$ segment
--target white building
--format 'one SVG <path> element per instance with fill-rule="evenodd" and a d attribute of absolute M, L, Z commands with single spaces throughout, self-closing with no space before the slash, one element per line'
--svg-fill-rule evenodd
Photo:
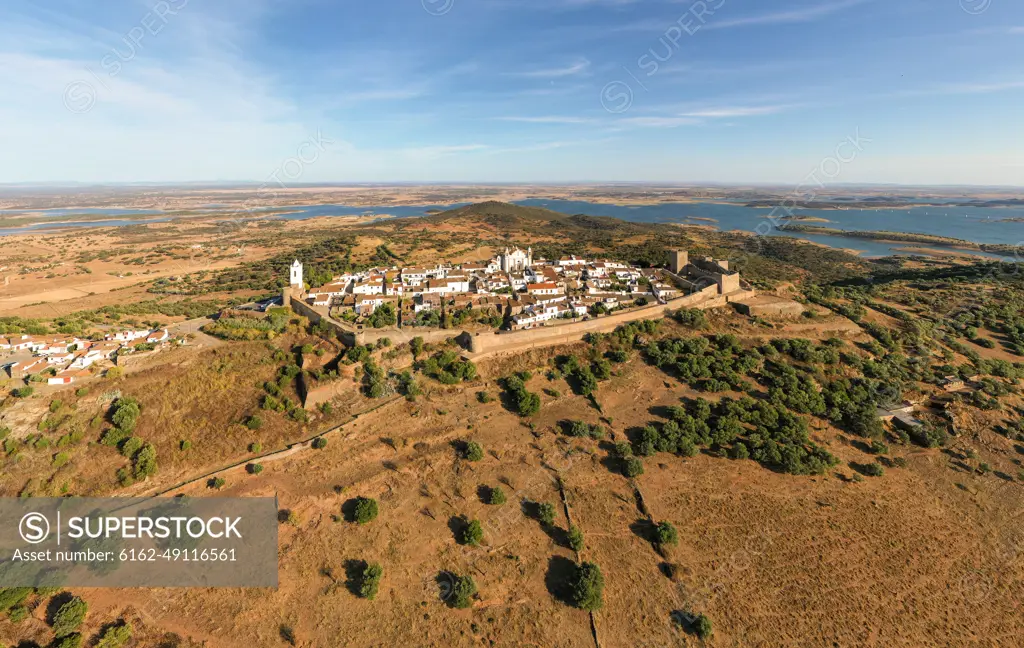
<path fill-rule="evenodd" d="M 290 269 L 290 286 L 301 289 L 304 287 L 303 278 L 303 265 L 296 259 L 293 263 Z"/>
<path fill-rule="evenodd" d="M 522 272 L 531 266 L 533 262 L 532 247 L 525 252 L 518 248 L 516 248 L 510 251 L 509 248 L 505 248 L 504 253 L 498 256 L 498 263 L 500 270 L 504 272 L 515 273 Z"/>

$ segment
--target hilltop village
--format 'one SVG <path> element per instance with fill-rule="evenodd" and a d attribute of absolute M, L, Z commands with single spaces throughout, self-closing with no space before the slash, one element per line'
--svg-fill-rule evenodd
<path fill-rule="evenodd" d="M 0 352 L 6 352 L 17 359 L 4 365 L 4 369 L 10 378 L 41 382 L 45 380 L 50 385 L 72 384 L 79 379 L 91 377 L 96 367 L 104 363 L 117 363 L 118 359 L 132 354 L 155 351 L 172 342 L 181 343 L 182 338 L 172 338 L 168 329 L 125 329 L 107 333 L 100 341 L 69 335 L 35 335 L 23 334 L 0 337 Z"/>
<path fill-rule="evenodd" d="M 323 286 L 308 290 L 303 300 L 311 306 L 325 308 L 342 321 L 373 326 L 412 326 L 435 327 L 446 321 L 461 324 L 469 317 L 511 330 L 523 330 L 565 321 L 587 319 L 622 309 L 669 303 L 672 299 L 692 294 L 727 295 L 744 292 L 739 273 L 730 269 L 728 261 L 709 257 L 691 260 L 685 250 L 670 251 L 667 268 L 640 268 L 618 261 L 570 256 L 555 260 L 535 259 L 532 249 L 507 248 L 489 261 L 427 267 L 392 267 L 342 274 Z M 303 266 L 297 259 L 291 267 L 290 284 L 297 291 L 303 287 Z"/>

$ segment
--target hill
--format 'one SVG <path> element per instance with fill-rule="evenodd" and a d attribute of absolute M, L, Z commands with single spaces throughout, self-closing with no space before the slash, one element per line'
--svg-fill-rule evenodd
<path fill-rule="evenodd" d="M 527 233 L 564 232 L 568 229 L 613 232 L 624 234 L 656 232 L 664 228 L 655 224 L 634 223 L 611 217 L 592 216 L 581 214 L 569 215 L 543 208 L 516 205 L 511 203 L 495 201 L 487 201 L 449 210 L 415 220 L 432 224 L 456 224 L 460 225 L 477 224 L 505 231 L 515 231 Z"/>

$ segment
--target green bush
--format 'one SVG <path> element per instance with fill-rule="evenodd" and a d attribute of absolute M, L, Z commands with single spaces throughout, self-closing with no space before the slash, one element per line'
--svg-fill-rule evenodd
<path fill-rule="evenodd" d="M 643 474 L 644 470 L 642 461 L 637 457 L 629 456 L 624 461 L 623 471 L 626 477 L 634 478 Z"/>
<path fill-rule="evenodd" d="M 58 638 L 69 635 L 79 628 L 83 622 L 87 613 L 88 607 L 85 601 L 78 597 L 73 597 L 62 605 L 60 607 L 53 616 L 52 627 L 55 634 Z"/>
<path fill-rule="evenodd" d="M 263 424 L 263 421 L 261 417 L 257 415 L 252 415 L 247 419 L 245 423 L 246 427 L 252 430 L 257 430 L 261 428 Z"/>
<path fill-rule="evenodd" d="M 137 425 L 138 419 L 141 413 L 141 407 L 139 403 L 136 399 L 129 397 L 122 397 L 115 402 L 111 419 L 114 425 L 128 434 L 132 433 Z"/>
<path fill-rule="evenodd" d="M 699 614 L 693 622 L 693 628 L 696 635 L 702 640 L 706 640 L 711 637 L 713 631 L 711 622 L 709 618 L 703 614 Z"/>
<path fill-rule="evenodd" d="M 863 467 L 863 472 L 869 476 L 878 477 L 882 476 L 884 473 L 884 469 L 878 462 L 874 462 Z"/>
<path fill-rule="evenodd" d="M 360 597 L 370 600 L 374 600 L 378 592 L 380 582 L 382 578 L 383 572 L 382 566 L 377 563 L 368 563 L 362 571 L 359 587 L 359 593 Z"/>
<path fill-rule="evenodd" d="M 56 400 L 51 401 L 49 405 L 49 410 L 51 413 L 55 413 L 59 411 L 63 404 L 62 400 L 58 399 L 54 399 Z"/>
<path fill-rule="evenodd" d="M 476 441 L 468 441 L 462 447 L 461 457 L 466 460 L 475 462 L 483 459 L 484 455 L 482 448 Z"/>
<path fill-rule="evenodd" d="M 131 436 L 120 444 L 120 451 L 123 456 L 130 458 L 134 456 L 144 445 L 144 441 L 138 437 Z"/>
<path fill-rule="evenodd" d="M 131 625 L 124 622 L 119 623 L 119 624 L 107 627 L 100 636 L 95 648 L 121 648 L 131 639 L 133 630 Z"/>
<path fill-rule="evenodd" d="M 664 546 L 667 545 L 678 545 L 678 533 L 676 528 L 670 522 L 664 521 L 655 526 L 655 540 L 656 544 Z"/>
<path fill-rule="evenodd" d="M 567 536 L 569 545 L 574 551 L 579 552 L 584 548 L 584 537 L 582 532 L 577 526 L 570 526 Z"/>
<path fill-rule="evenodd" d="M 185 452 L 191 450 L 192 444 L 190 440 L 181 440 L 179 443 L 179 447 L 180 451 Z"/>
<path fill-rule="evenodd" d="M 451 606 L 459 609 L 464 609 L 470 607 L 472 598 L 478 592 L 477 587 L 471 576 L 467 575 L 465 576 L 453 576 L 452 589 L 451 594 L 448 600 Z"/>
<path fill-rule="evenodd" d="M 359 497 L 356 501 L 354 509 L 354 517 L 356 522 L 362 525 L 370 522 L 378 517 L 379 509 L 377 501 L 373 498 Z"/>
<path fill-rule="evenodd" d="M 262 452 L 262 444 L 259 442 L 252 442 L 248 447 L 248 452 L 256 454 Z"/>
<path fill-rule="evenodd" d="M 82 644 L 82 635 L 79 633 L 72 633 L 61 637 L 57 637 L 54 642 L 50 644 L 50 648 L 81 648 Z"/>
<path fill-rule="evenodd" d="M 506 503 L 506 495 L 503 489 L 499 486 L 490 488 L 488 495 L 488 504 L 495 505 L 502 505 Z"/>
<path fill-rule="evenodd" d="M 538 520 L 545 526 L 552 526 L 555 520 L 556 512 L 554 505 L 548 502 L 539 502 L 536 506 L 536 515 Z"/>
<path fill-rule="evenodd" d="M 311 445 L 315 449 L 322 449 L 326 447 L 328 443 L 326 437 L 318 437 L 313 440 Z"/>
<path fill-rule="evenodd" d="M 0 588 L 0 612 L 6 611 L 23 603 L 32 593 L 34 589 L 27 587 L 10 587 L 6 588 Z"/>
<path fill-rule="evenodd" d="M 246 467 L 247 473 L 254 475 L 258 475 L 263 472 L 264 468 L 261 463 L 249 463 Z"/>
<path fill-rule="evenodd" d="M 574 605 L 582 610 L 593 611 L 600 609 L 603 603 L 603 594 L 604 580 L 600 568 L 594 563 L 586 562 L 578 566 L 570 584 L 571 599 Z"/>
<path fill-rule="evenodd" d="M 485 404 L 492 402 L 494 400 L 492 396 L 486 391 L 481 391 L 477 393 L 477 398 L 480 403 Z"/>
<path fill-rule="evenodd" d="M 156 448 L 151 444 L 147 443 L 133 456 L 133 475 L 136 480 L 143 480 L 156 473 L 158 467 L 156 457 Z"/>
<path fill-rule="evenodd" d="M 225 479 L 221 477 L 217 477 L 212 479 L 209 483 L 210 487 L 214 489 L 218 490 L 224 487 L 226 483 Z"/>
<path fill-rule="evenodd" d="M 465 545 L 474 546 L 478 546 L 483 538 L 483 533 L 482 526 L 479 520 L 473 519 L 463 528 L 460 537 L 460 542 Z"/>
<path fill-rule="evenodd" d="M 12 395 L 17 398 L 27 398 L 34 393 L 34 388 L 30 386 L 26 386 L 24 387 L 16 388 L 11 391 Z"/>

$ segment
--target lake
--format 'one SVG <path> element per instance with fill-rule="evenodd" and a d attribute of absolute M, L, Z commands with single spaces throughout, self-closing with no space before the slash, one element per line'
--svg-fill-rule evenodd
<path fill-rule="evenodd" d="M 814 209 L 798 209 L 793 213 L 825 219 L 829 222 L 806 224 L 850 230 L 882 230 L 931 234 L 983 243 L 1015 244 L 1024 242 L 1024 222 L 1000 222 L 1004 219 L 1017 218 L 1024 219 L 1024 207 L 988 208 L 963 205 L 954 207 L 923 207 L 877 210 L 855 209 L 830 210 Z M 629 221 L 657 223 L 680 223 L 715 226 L 722 230 L 756 231 L 771 224 L 772 208 L 751 208 L 739 203 L 665 203 L 649 205 L 616 205 L 567 200 L 530 199 L 515 202 L 520 205 L 542 207 L 563 213 L 614 217 Z M 266 208 L 291 212 L 268 217 L 285 220 L 298 220 L 335 216 L 388 215 L 399 218 L 425 216 L 429 210 L 442 210 L 462 206 L 469 203 L 458 203 L 452 205 L 372 206 L 321 205 Z M 886 256 L 898 253 L 900 247 L 926 246 L 925 244 L 903 243 L 896 244 L 834 236 L 789 232 L 782 223 L 777 223 L 781 228 L 773 226 L 769 234 L 800 238 L 833 247 L 860 250 L 866 256 Z M 0 229 L 0 236 L 42 229 L 121 226 L 168 221 L 164 219 L 85 221 L 35 224 L 27 227 Z M 114 216 L 160 214 L 159 210 L 89 209 L 33 210 L 48 215 L 97 214 Z M 31 210 L 0 210 L 0 213 L 24 213 Z M 225 216 L 235 215 L 229 207 L 223 210 Z M 994 254 L 983 254 L 992 258 L 1009 258 Z"/>

